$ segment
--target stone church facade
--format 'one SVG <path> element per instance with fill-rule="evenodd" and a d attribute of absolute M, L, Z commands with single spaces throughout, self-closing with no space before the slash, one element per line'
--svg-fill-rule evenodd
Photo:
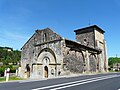
<path fill-rule="evenodd" d="M 20 75 L 21 77 L 25 77 L 26 74 L 28 76 L 26 77 L 35 78 L 52 78 L 60 76 L 68 75 L 72 74 L 83 73 L 103 72 L 105 72 L 107 71 L 108 60 L 107 62 L 106 55 L 106 43 L 104 37 L 104 31 L 96 25 L 92 25 L 94 26 L 91 26 L 79 29 L 74 31 L 76 34 L 76 41 L 69 40 L 62 37 L 56 33 L 51 30 L 52 29 L 47 28 L 40 30 L 36 30 L 32 37 L 29 39 L 21 49 L 22 50 L 21 57 L 21 70 Z"/>

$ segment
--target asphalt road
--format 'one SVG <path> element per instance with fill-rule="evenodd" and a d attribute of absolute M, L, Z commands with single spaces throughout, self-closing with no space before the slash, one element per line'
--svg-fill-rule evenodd
<path fill-rule="evenodd" d="M 120 90 L 120 73 L 110 73 L 108 74 L 103 74 L 93 75 L 89 75 L 73 77 L 67 77 L 52 79 L 41 80 L 35 81 L 31 80 L 21 81 L 10 82 L 4 83 L 0 83 L 0 90 Z"/>

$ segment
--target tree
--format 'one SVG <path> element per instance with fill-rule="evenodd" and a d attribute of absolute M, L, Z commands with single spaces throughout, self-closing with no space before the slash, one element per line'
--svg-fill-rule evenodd
<path fill-rule="evenodd" d="M 0 62 L 3 62 L 4 65 L 8 65 L 10 63 L 17 64 L 17 62 L 19 62 L 21 58 L 21 51 L 16 50 L 12 51 L 9 51 L 5 49 L 1 48 L 0 49 Z"/>
<path fill-rule="evenodd" d="M 15 71 L 18 66 L 19 65 L 15 65 L 20 61 L 21 57 L 21 51 L 15 50 L 8 51 L 7 49 L 1 48 L 0 49 L 0 62 L 3 62 L 3 66 L 0 66 L 0 76 L 3 76 L 4 74 L 5 67 L 6 68 L 10 67 L 8 68 L 10 68 L 10 72 L 15 72 Z M 15 64 L 13 65 L 9 65 L 9 63 Z M 15 68 L 15 66 L 16 66 L 16 67 Z"/>
<path fill-rule="evenodd" d="M 119 63 L 120 63 L 120 58 L 116 57 L 110 57 L 108 60 L 108 65 L 112 68 L 114 64 Z"/>

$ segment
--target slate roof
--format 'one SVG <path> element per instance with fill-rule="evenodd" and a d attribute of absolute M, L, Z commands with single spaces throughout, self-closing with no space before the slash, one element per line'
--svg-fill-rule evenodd
<path fill-rule="evenodd" d="M 73 31 L 77 33 L 78 31 L 82 33 L 88 32 L 89 31 L 96 30 L 102 33 L 105 33 L 105 31 L 96 25 L 91 25 L 93 26 L 90 26 L 82 28 L 75 30 Z M 90 30 L 90 28 L 91 28 L 91 29 Z"/>

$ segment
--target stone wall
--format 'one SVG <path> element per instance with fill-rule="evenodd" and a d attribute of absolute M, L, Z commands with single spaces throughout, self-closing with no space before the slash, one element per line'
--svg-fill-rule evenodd
<path fill-rule="evenodd" d="M 84 57 L 82 53 L 83 52 L 77 52 L 79 51 L 70 50 L 69 48 L 65 48 L 67 49 L 65 53 L 66 53 L 64 56 L 63 61 L 64 65 L 63 66 L 63 70 L 65 71 L 69 71 L 75 73 L 80 73 L 84 72 L 84 66 L 85 62 Z"/>
<path fill-rule="evenodd" d="M 95 45 L 94 32 L 88 32 L 84 33 L 78 34 L 76 36 L 76 40 L 82 44 L 83 45 L 84 45 L 94 48 Z"/>
<path fill-rule="evenodd" d="M 97 56 L 96 58 L 97 54 L 95 54 L 88 52 L 87 55 L 88 53 L 88 57 L 86 57 L 86 51 L 78 52 L 80 51 L 73 51 L 69 49 L 71 48 L 68 49 L 67 47 L 66 54 L 63 59 L 63 70 L 67 72 L 66 73 L 70 72 L 75 73 L 85 73 L 86 72 L 87 73 L 92 72 L 90 73 L 99 71 L 99 62 Z"/>
<path fill-rule="evenodd" d="M 90 72 L 96 72 L 97 68 L 97 59 L 94 57 L 96 56 L 91 54 L 89 57 L 90 65 Z"/>

